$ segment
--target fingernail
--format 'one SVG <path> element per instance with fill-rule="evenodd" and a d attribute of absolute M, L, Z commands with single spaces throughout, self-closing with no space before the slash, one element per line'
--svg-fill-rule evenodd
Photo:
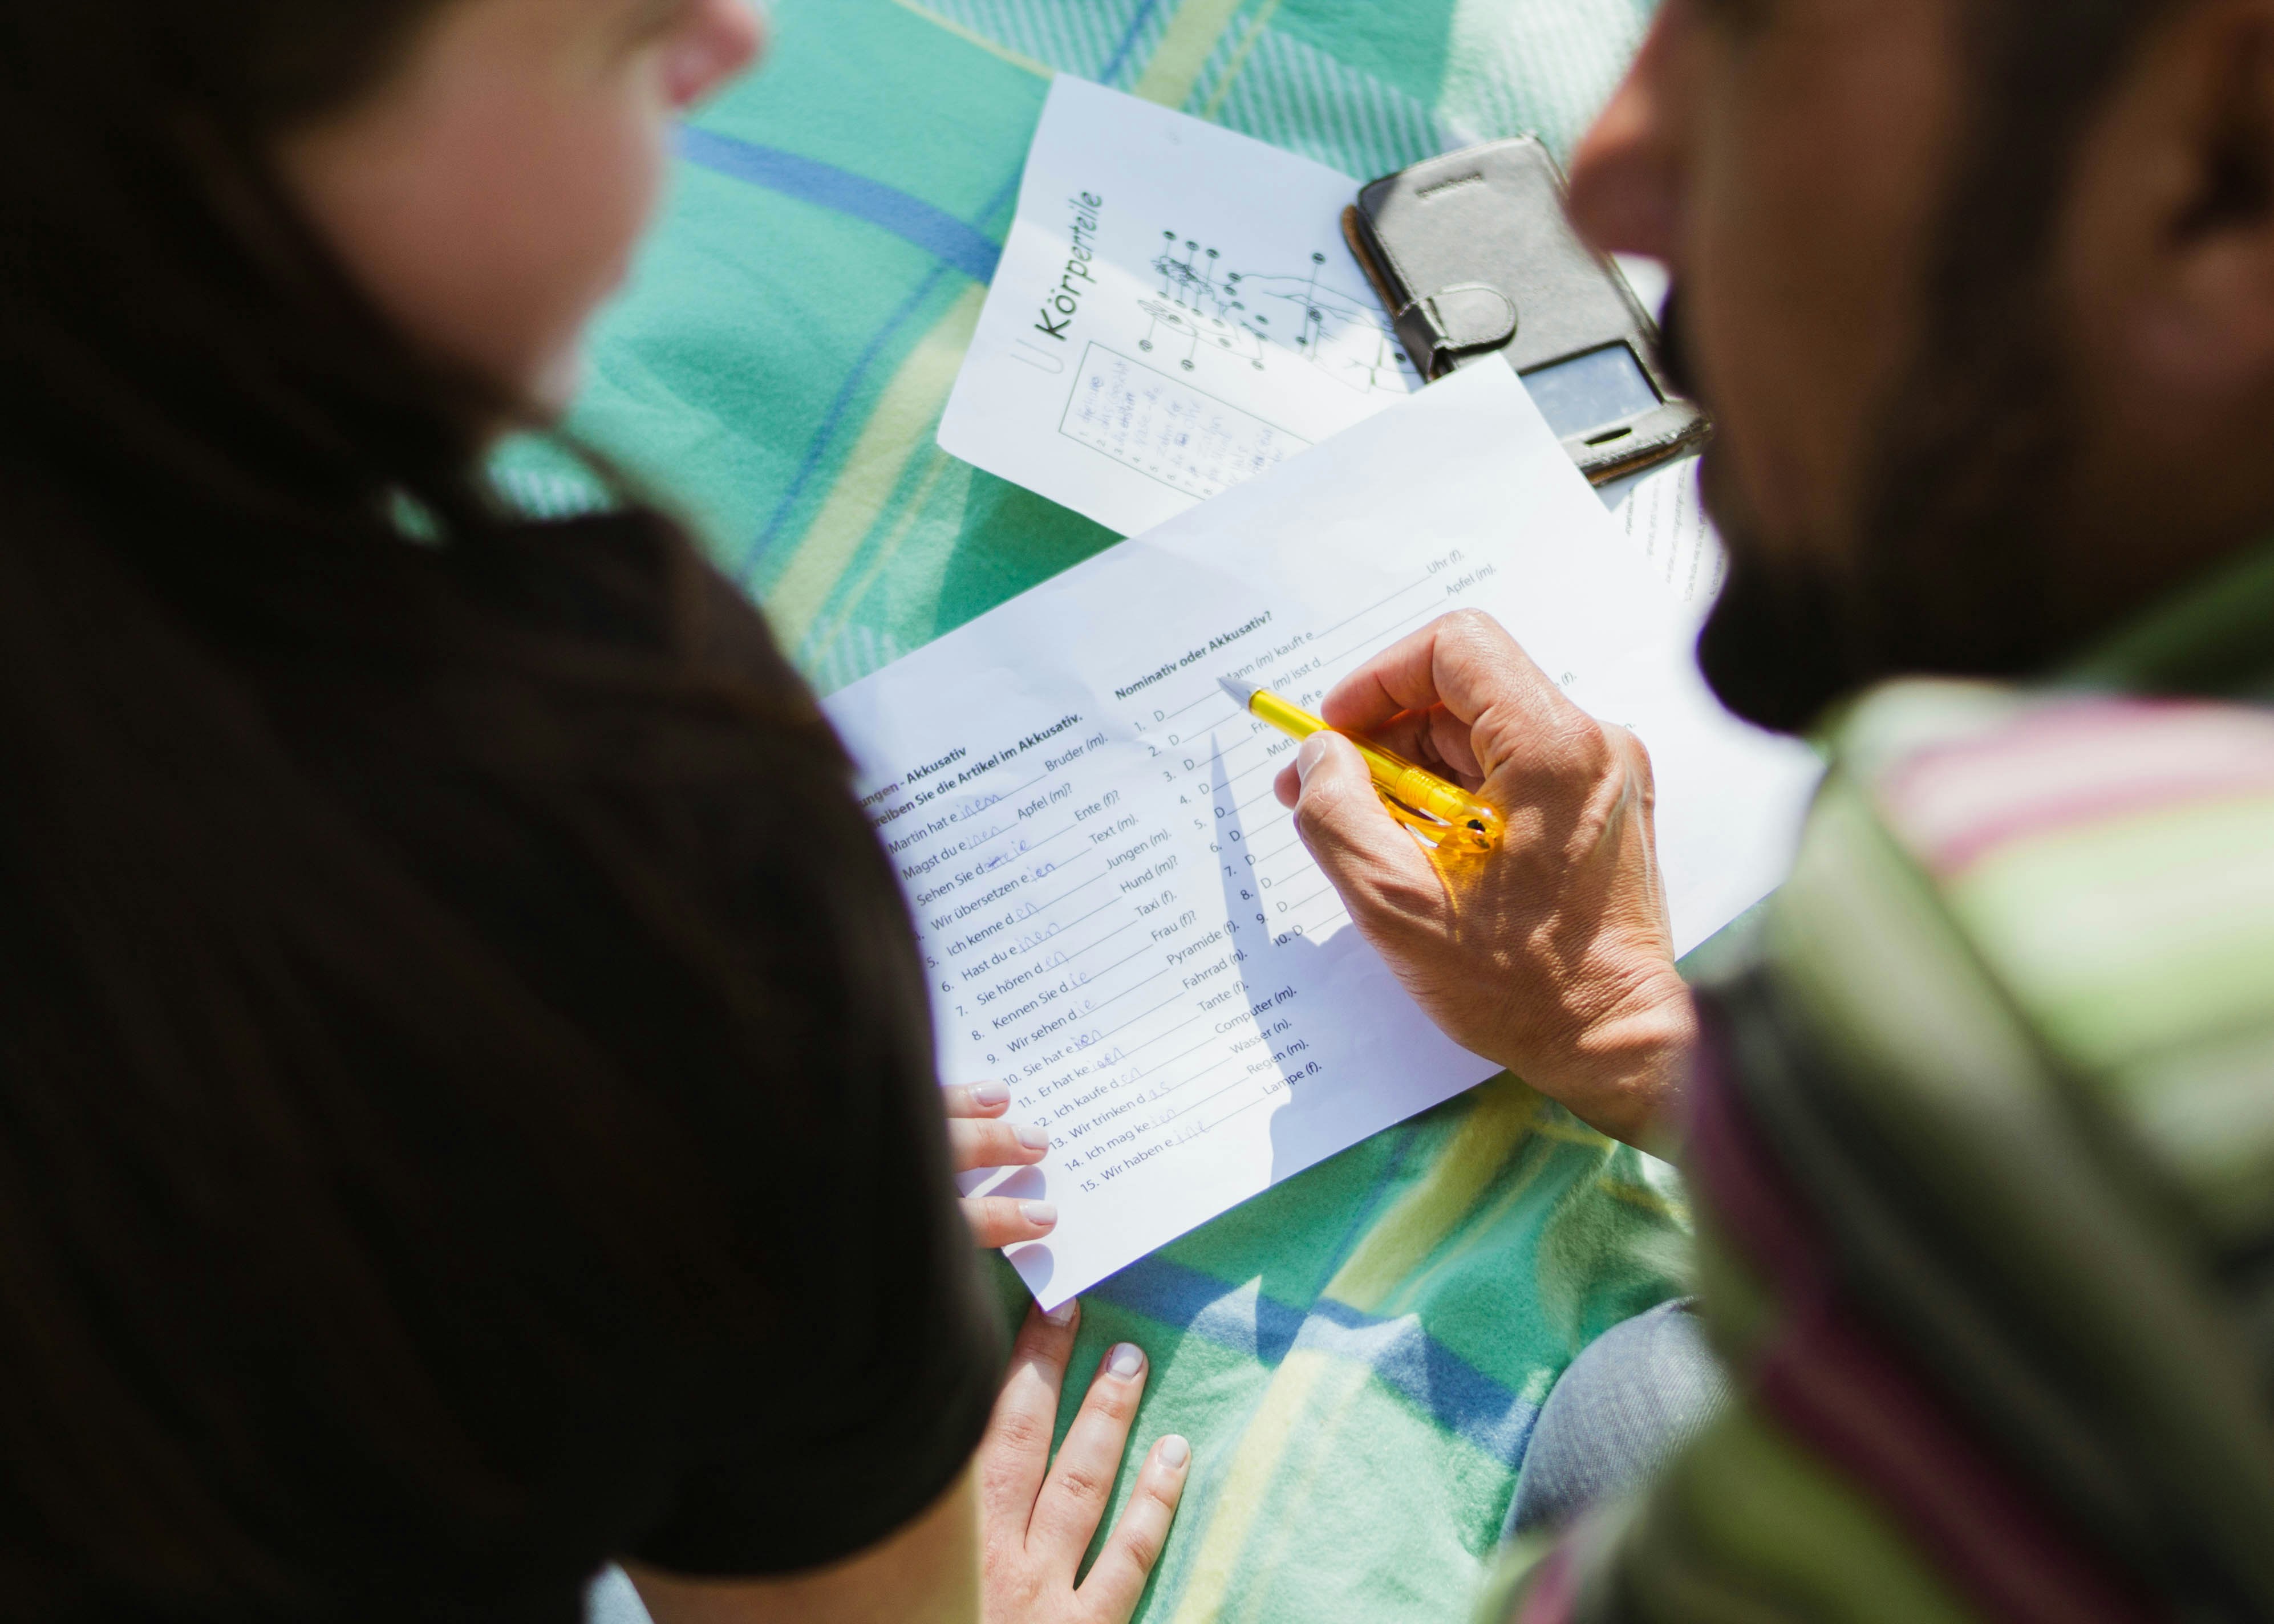
<path fill-rule="evenodd" d="M 1066 1302 L 1045 1312 L 1044 1318 L 1055 1327 L 1063 1327 L 1073 1321 L 1078 1311 L 1078 1298 L 1069 1298 Z"/>
<path fill-rule="evenodd" d="M 1021 1204 L 1021 1214 L 1028 1222 L 1039 1228 L 1050 1227 L 1058 1222 L 1058 1214 L 1054 1203 L 1040 1200 L 1030 1200 Z"/>
<path fill-rule="evenodd" d="M 1008 1085 L 1001 1083 L 985 1083 L 972 1086 L 969 1090 L 969 1096 L 974 1104 L 984 1108 L 992 1108 L 1005 1105 L 1010 1101 L 1011 1093 Z"/>
<path fill-rule="evenodd" d="M 1323 733 L 1313 733 L 1303 741 L 1299 749 L 1296 764 L 1299 781 L 1306 784 L 1313 772 L 1322 761 L 1329 748 L 1328 735 Z"/>
<path fill-rule="evenodd" d="M 1029 1149 L 1042 1150 L 1050 1148 L 1050 1139 L 1048 1129 L 1038 1124 L 1015 1124 L 1014 1132 L 1020 1144 Z"/>
<path fill-rule="evenodd" d="M 1172 1434 L 1162 1439 L 1157 1447 L 1158 1458 L 1164 1466 L 1173 1470 L 1183 1468 L 1190 1458 L 1190 1445 L 1183 1436 Z"/>
<path fill-rule="evenodd" d="M 1111 1374 L 1124 1380 L 1134 1378 L 1144 1368 L 1144 1357 L 1140 1350 L 1133 1344 L 1121 1343 L 1113 1350 L 1108 1360 L 1108 1368 Z"/>

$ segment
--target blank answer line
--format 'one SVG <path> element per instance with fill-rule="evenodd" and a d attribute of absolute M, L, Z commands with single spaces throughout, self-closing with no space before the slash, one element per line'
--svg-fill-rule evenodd
<path fill-rule="evenodd" d="M 1008 801 L 1024 793 L 1026 789 L 1030 788 L 1054 775 L 1047 771 L 1045 773 L 1012 790 L 1001 793 L 1000 800 Z"/>
<path fill-rule="evenodd" d="M 1070 889 L 1050 902 L 1039 906 L 1039 911 L 1047 913 L 1064 904 L 1066 900 L 1081 891 L 1111 876 L 1111 869 L 1103 871 L 1093 878 Z"/>
<path fill-rule="evenodd" d="M 1137 983 L 1094 1007 L 1088 1013 L 1095 1014 L 1097 1011 L 1108 1006 L 1112 1003 L 1128 996 L 1167 974 L 1176 967 L 1172 966 L 1165 968 L 1155 975 Z M 1133 1018 L 1111 1032 L 1102 1034 L 1101 1042 L 1105 1038 L 1109 1038 L 1148 1018 L 1152 1013 L 1177 1001 L 1182 995 L 1181 990 L 1176 996 L 1137 1017 Z"/>
<path fill-rule="evenodd" d="M 1330 883 L 1297 901 L 1287 905 L 1289 913 L 1296 912 L 1306 906 L 1320 897 L 1334 893 L 1334 889 Z"/>
<path fill-rule="evenodd" d="M 1061 962 L 1065 965 L 1070 965 L 1075 960 L 1125 931 L 1142 921 L 1139 920 L 1131 920 L 1122 926 L 1106 933 L 1086 946 L 1072 954 L 1065 959 Z M 1096 973 L 1100 976 L 1108 973 L 1112 966 L 1109 966 L 1108 970 Z M 1105 906 L 1109 907 L 1113 905 L 1110 902 Z M 1093 912 L 1103 912 L 1103 908 Z M 1090 916 L 1085 914 L 1084 919 Z M 1127 962 L 1125 960 L 1117 962 Z"/>
<path fill-rule="evenodd" d="M 1431 577 L 1425 577 L 1352 614 L 1343 620 L 1313 633 L 1307 641 L 1315 642 L 1390 604 L 1410 592 L 1430 584 Z"/>
<path fill-rule="evenodd" d="M 1192 1073 L 1180 1081 L 1159 1090 L 1150 1097 L 1155 1100 L 1164 1099 L 1205 1077 L 1227 1064 L 1244 1057 L 1244 1052 L 1236 1052 Z M 1164 1122 L 1172 1118 L 1163 1118 Z"/>
<path fill-rule="evenodd" d="M 1216 1040 L 1216 1034 L 1211 1034 L 1209 1037 L 1200 1043 L 1146 1070 L 1141 1076 L 1153 1076 L 1174 1064 L 1179 1060 L 1207 1047 Z M 1140 1048 L 1145 1047 L 1183 1031 L 1193 1024 L 1193 1020 L 1187 1020 L 1168 1029 Z M 1205 1019 L 1205 1012 L 1193 1019 Z M 1140 1051 L 1133 1049 L 1128 1052 L 1133 1055 Z"/>
<path fill-rule="evenodd" d="M 1096 973 L 1097 977 L 1101 978 L 1113 970 L 1149 951 L 1149 943 L 1147 947 L 1140 949 L 1137 953 L 1132 954 Z"/>
<path fill-rule="evenodd" d="M 1222 688 L 1218 688 L 1206 693 L 1176 710 L 1166 713 L 1163 720 L 1172 720 L 1192 709 L 1212 699 L 1230 699 Z"/>
<path fill-rule="evenodd" d="M 1239 1115 L 1267 1102 L 1273 1097 L 1269 1094 L 1264 1094 L 1205 1125 L 1201 1132 L 1212 1132 Z"/>
<path fill-rule="evenodd" d="M 1285 763 L 1284 758 L 1288 753 L 1285 749 L 1281 749 L 1267 756 L 1265 760 L 1225 778 L 1225 788 L 1259 771 L 1284 766 Z"/>
<path fill-rule="evenodd" d="M 1242 1078 L 1160 1119 L 1156 1126 L 1164 1126 L 1186 1115 L 1200 1109 L 1214 1101 L 1239 1087 L 1249 1079 L 1245 1074 Z M 1189 1082 L 1207 1074 L 1205 1071 L 1194 1074 L 1193 1079 L 1187 1079 Z M 1217 1069 L 1212 1065 L 1208 1071 Z"/>
<path fill-rule="evenodd" d="M 1321 661 L 1322 667 L 1329 669 L 1339 666 L 1344 660 L 1370 646 L 1378 644 L 1402 628 L 1427 616 L 1441 607 L 1434 604 L 1376 632 L 1365 641 L 1341 654 Z"/>
<path fill-rule="evenodd" d="M 1205 1018 L 1208 1011 L 1201 1012 L 1175 1024 L 1157 1034 L 1152 1038 L 1125 1052 L 1125 1057 L 1141 1052 L 1143 1049 L 1173 1036 L 1188 1027 L 1196 1021 Z M 1168 1004 L 1155 1006 L 1155 1013 L 1158 1009 L 1168 1007 Z M 1173 998 L 1168 1002 L 1173 1004 L 1177 1000 Z M 1156 1066 L 1152 1069 L 1156 1071 L 1160 1067 Z M 1134 1021 L 1126 1024 L 1134 1025 Z"/>

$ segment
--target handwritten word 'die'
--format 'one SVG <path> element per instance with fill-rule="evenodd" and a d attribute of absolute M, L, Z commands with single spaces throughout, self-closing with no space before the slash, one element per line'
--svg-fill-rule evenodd
<path fill-rule="evenodd" d="M 1046 295 L 1040 308 L 1036 330 L 1062 342 L 1066 342 L 1066 329 L 1079 312 L 1081 295 L 1097 285 L 1089 267 L 1094 258 L 1098 212 L 1103 198 L 1085 191 L 1066 204 L 1073 212 L 1070 252 L 1058 288 Z"/>

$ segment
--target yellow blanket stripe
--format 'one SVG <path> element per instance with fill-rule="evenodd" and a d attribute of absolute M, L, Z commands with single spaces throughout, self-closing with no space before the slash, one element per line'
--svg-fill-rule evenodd
<path fill-rule="evenodd" d="M 1475 1090 L 1473 1106 L 1426 1178 L 1406 1192 L 1372 1229 L 1326 1289 L 1325 1295 L 1363 1312 L 1374 1312 L 1391 1292 L 1404 1282 L 1465 1219 L 1514 1150 L 1532 1133 L 1542 1103 L 1538 1094 L 1511 1076 L 1502 1075 Z"/>
<path fill-rule="evenodd" d="M 973 336 L 987 289 L 975 284 L 960 296 L 950 311 L 915 346 L 887 384 L 824 505 L 781 574 L 765 594 L 764 607 L 779 638 L 787 648 L 799 648 L 863 540 L 883 517 L 909 459 L 933 446 L 932 432 Z"/>
<path fill-rule="evenodd" d="M 1192 94 L 1202 70 L 1239 9 L 1242 0 L 1184 0 L 1168 24 L 1159 44 L 1132 91 L 1137 96 L 1181 110 Z"/>
<path fill-rule="evenodd" d="M 930 10 L 913 0 L 893 0 L 893 4 L 961 40 L 1015 67 L 1046 79 L 1055 78 L 1055 70 L 1032 58 L 1002 45 L 964 26 Z"/>
<path fill-rule="evenodd" d="M 1279 7 L 1282 0 L 1266 0 L 1252 20 L 1206 104 L 1199 111 L 1199 117 L 1212 120 L 1216 118 L 1231 90 L 1239 79 L 1267 26 Z"/>
<path fill-rule="evenodd" d="M 1321 1384 L 1330 1376 L 1348 1384 L 1365 1380 L 1365 1372 L 1314 1351 L 1297 1349 L 1282 1363 L 1253 1419 L 1248 1424 L 1215 1497 L 1216 1511 L 1190 1568 L 1173 1624 L 1218 1624 L 1235 1575 L 1244 1572 L 1242 1557 L 1257 1515 L 1272 1500 L 1268 1492 L 1299 1424 L 1306 1431 L 1316 1425 L 1318 1412 L 1314 1401 Z"/>

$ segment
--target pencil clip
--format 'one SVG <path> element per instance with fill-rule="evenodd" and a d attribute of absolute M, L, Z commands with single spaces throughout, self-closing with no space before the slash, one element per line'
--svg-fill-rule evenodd
<path fill-rule="evenodd" d="M 1442 844 L 1450 829 L 1445 823 L 1409 808 L 1377 790 L 1377 799 L 1392 817 L 1424 838 L 1425 843 L 1434 850 Z"/>

